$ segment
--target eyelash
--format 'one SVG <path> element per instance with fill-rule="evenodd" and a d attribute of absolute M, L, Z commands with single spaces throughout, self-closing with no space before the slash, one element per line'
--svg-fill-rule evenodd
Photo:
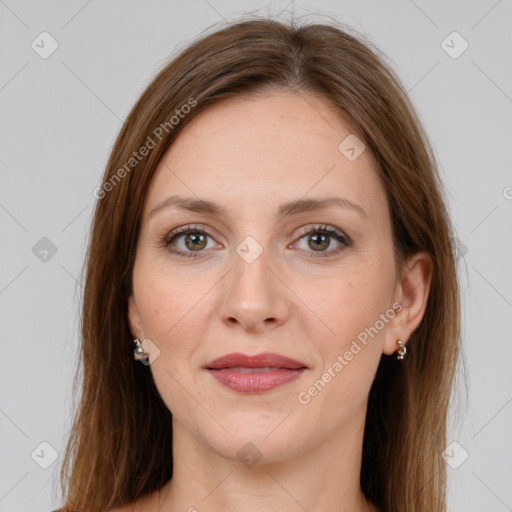
<path fill-rule="evenodd" d="M 320 234 L 327 235 L 334 238 L 342 244 L 340 248 L 328 251 L 311 252 L 310 258 L 322 258 L 331 257 L 339 254 L 346 250 L 346 248 L 351 247 L 351 241 L 349 237 L 332 227 L 324 225 L 320 225 L 313 228 L 306 228 L 300 231 L 298 240 L 312 234 Z M 171 244 L 180 237 L 190 233 L 201 234 L 214 238 L 204 225 L 201 229 L 193 225 L 178 228 L 165 236 L 160 241 L 161 246 L 166 247 L 173 254 L 186 257 L 200 257 L 203 251 L 191 252 L 178 250 L 171 248 Z"/>

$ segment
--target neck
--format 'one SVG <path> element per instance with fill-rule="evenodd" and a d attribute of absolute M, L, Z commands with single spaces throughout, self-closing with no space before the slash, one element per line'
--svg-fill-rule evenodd
<path fill-rule="evenodd" d="M 268 457 L 250 467 L 243 464 L 238 459 L 226 458 L 203 443 L 173 417 L 173 477 L 160 491 L 158 497 L 158 510 L 184 510 L 192 512 L 206 509 L 212 512 L 228 512 L 242 510 L 249 512 L 265 510 L 265 512 L 295 512 L 301 508 L 310 512 L 377 512 L 375 506 L 364 497 L 360 485 L 361 452 L 364 422 L 364 415 L 362 419 L 316 444 L 285 459 L 279 458 L 272 460 Z"/>

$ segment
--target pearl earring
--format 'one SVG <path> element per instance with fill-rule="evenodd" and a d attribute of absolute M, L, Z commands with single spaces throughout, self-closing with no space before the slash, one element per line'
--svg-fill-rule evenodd
<path fill-rule="evenodd" d="M 140 361 L 144 363 L 149 360 L 149 354 L 145 351 L 140 342 L 138 339 L 135 339 L 134 342 L 136 345 L 136 347 L 134 351 L 134 359 Z"/>
<path fill-rule="evenodd" d="M 397 353 L 398 351 L 397 358 L 399 360 L 403 360 L 406 353 L 406 348 L 402 341 L 403 340 L 397 340 L 397 344 L 399 347 Z"/>

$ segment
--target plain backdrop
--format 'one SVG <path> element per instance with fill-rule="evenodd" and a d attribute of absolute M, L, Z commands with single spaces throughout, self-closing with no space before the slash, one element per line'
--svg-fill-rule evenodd
<path fill-rule="evenodd" d="M 512 272 L 510 268 L 512 249 L 512 4 L 511 0 L 435 1 L 424 0 L 280 2 L 217 0 L 164 1 L 102 0 L 30 1 L 0 0 L 0 159 L 1 179 L 0 196 L 1 254 L 0 277 L 1 338 L 0 409 L 0 512 L 51 511 L 62 503 L 56 482 L 71 419 L 72 383 L 77 361 L 80 291 L 79 279 L 95 200 L 93 191 L 100 181 L 110 149 L 127 113 L 156 72 L 173 56 L 212 24 L 248 12 L 284 19 L 309 13 L 331 16 L 368 36 L 388 57 L 417 108 L 435 148 L 457 232 L 462 291 L 464 346 L 467 368 L 467 392 L 461 379 L 456 392 L 458 406 L 452 409 L 448 454 L 457 461 L 449 467 L 449 511 L 512 511 L 512 339 Z"/>

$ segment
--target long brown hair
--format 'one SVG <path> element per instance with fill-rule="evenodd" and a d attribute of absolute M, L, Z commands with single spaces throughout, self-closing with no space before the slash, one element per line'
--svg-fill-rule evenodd
<path fill-rule="evenodd" d="M 74 380 L 80 396 L 60 474 L 65 511 L 103 510 L 131 502 L 162 487 L 172 476 L 172 416 L 159 395 L 149 369 L 133 359 L 134 346 L 127 322 L 127 301 L 132 289 L 131 278 L 143 203 L 153 173 L 164 152 L 191 119 L 210 104 L 223 98 L 260 91 L 282 89 L 317 95 L 331 101 L 371 151 L 384 184 L 391 213 L 396 264 L 418 251 L 427 251 L 433 259 L 434 270 L 424 319 L 409 340 L 406 360 L 397 364 L 396 358 L 383 355 L 369 395 L 360 482 L 364 494 L 384 512 L 440 512 L 446 510 L 446 470 L 441 454 L 445 448 L 448 411 L 460 345 L 460 312 L 454 236 L 434 153 L 406 91 L 378 49 L 369 41 L 342 25 L 287 23 L 258 18 L 242 20 L 201 36 L 166 65 L 146 88 L 128 116 L 113 147 L 99 190 L 84 269 L 80 371 Z"/>

